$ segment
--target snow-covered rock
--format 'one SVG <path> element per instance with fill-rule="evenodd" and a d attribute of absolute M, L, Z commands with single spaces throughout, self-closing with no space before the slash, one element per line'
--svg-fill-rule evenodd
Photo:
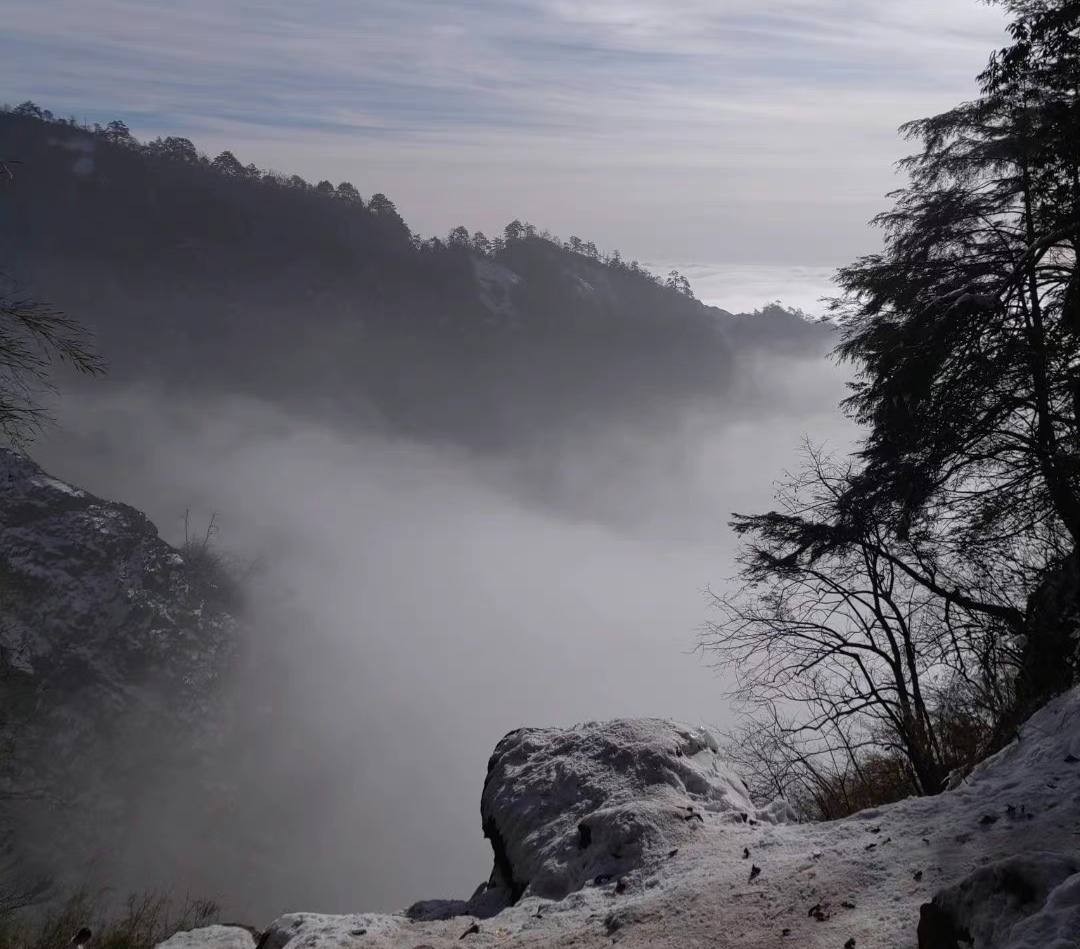
<path fill-rule="evenodd" d="M 162 540 L 146 515 L 126 505 L 102 500 L 45 474 L 31 459 L 0 449 L 0 571 L 3 577 L 4 620 L 2 643 L 20 670 L 47 682 L 58 698 L 85 699 L 105 688 L 113 701 L 132 694 L 148 675 L 169 677 L 194 703 L 173 708 L 182 715 L 199 715 L 198 700 L 227 666 L 224 660 L 234 646 L 234 619 L 212 599 L 214 591 L 195 583 L 180 553 Z M 89 707 L 110 704 L 91 700 Z"/>
<path fill-rule="evenodd" d="M 490 760 L 481 803 L 483 829 L 496 854 L 491 886 L 503 892 L 509 904 L 528 894 L 558 900 L 592 880 L 612 879 L 647 869 L 684 844 L 704 823 L 706 813 L 734 823 L 761 819 L 742 781 L 722 762 L 715 739 L 706 731 L 662 720 L 620 720 L 604 723 L 589 723 L 569 729 L 519 729 L 501 739 Z"/>
<path fill-rule="evenodd" d="M 283 949 L 287 946 L 295 947 L 320 946 L 348 947 L 358 945 L 394 945 L 394 937 L 407 934 L 410 927 L 406 918 L 381 914 L 361 914 L 335 915 L 311 913 L 294 913 L 278 918 L 260 939 L 259 949 Z M 191 949 L 203 949 L 194 945 Z"/>
<path fill-rule="evenodd" d="M 254 949 L 256 943 L 252 933 L 243 927 L 226 925 L 213 925 L 194 930 L 176 933 L 158 945 L 157 949 Z"/>

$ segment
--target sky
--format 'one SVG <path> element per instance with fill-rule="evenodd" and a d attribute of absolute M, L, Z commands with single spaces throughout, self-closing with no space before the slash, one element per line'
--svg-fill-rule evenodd
<path fill-rule="evenodd" d="M 885 205 L 884 194 L 899 183 L 892 166 L 909 148 L 895 134 L 900 122 L 946 108 L 973 93 L 973 77 L 1003 35 L 1001 10 L 973 0 L 496 0 L 230 0 L 6 0 L 0 47 L 0 96 L 14 103 L 30 98 L 59 114 L 97 122 L 122 117 L 139 137 L 184 134 L 211 155 L 226 147 L 262 167 L 355 183 L 362 193 L 387 192 L 416 232 L 440 236 L 457 223 L 495 233 L 517 216 L 566 237 L 573 233 L 632 259 L 674 261 L 695 267 L 774 267 L 777 284 L 786 286 L 788 268 L 833 268 L 877 245 L 865 222 Z"/>

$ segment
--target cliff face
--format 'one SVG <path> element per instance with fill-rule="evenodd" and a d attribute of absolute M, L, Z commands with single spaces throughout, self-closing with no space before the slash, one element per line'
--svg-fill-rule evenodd
<path fill-rule="evenodd" d="M 975 769 L 958 788 L 933 798 L 911 799 L 828 823 L 804 826 L 787 821 L 784 806 L 755 807 L 705 731 L 658 720 L 591 723 L 570 729 L 522 729 L 505 736 L 492 755 L 482 799 L 482 815 L 495 852 L 492 876 L 469 901 L 429 901 L 401 914 L 290 914 L 274 921 L 262 937 L 261 949 L 488 946 L 555 946 L 788 947 L 875 949 L 1076 949 L 1080 927 L 1080 689 L 1051 702 L 1025 724 L 1015 742 Z M 227 937 L 252 946 L 245 930 L 185 935 L 184 949 L 208 949 Z"/>
<path fill-rule="evenodd" d="M 190 568 L 178 551 L 163 541 L 147 517 L 126 505 L 105 501 L 49 476 L 27 458 L 5 451 L 0 454 L 0 639 L 5 680 L 3 726 L 10 751 L 3 760 L 3 782 L 18 800 L 4 811 L 13 815 L 14 849 L 27 866 L 53 878 L 66 871 L 78 876 L 91 861 L 106 862 L 121 848 L 116 835 L 125 833 L 138 792 L 169 769 L 188 766 L 209 739 L 217 682 L 227 672 L 235 645 L 235 621 L 222 602 L 222 591 Z"/>

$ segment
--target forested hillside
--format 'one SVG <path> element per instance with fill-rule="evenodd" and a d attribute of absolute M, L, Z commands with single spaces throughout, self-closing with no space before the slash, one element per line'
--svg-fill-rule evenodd
<path fill-rule="evenodd" d="M 515 220 L 495 241 L 458 227 L 444 241 L 414 236 L 385 194 L 364 198 L 353 184 L 309 183 L 244 166 L 228 152 L 208 160 L 187 139 L 169 138 L 142 146 L 119 121 L 93 130 L 58 120 L 31 103 L 0 114 L 0 154 L 13 174 L 0 192 L 0 250 L 6 271 L 31 293 L 71 312 L 95 334 L 115 381 L 146 380 L 249 393 L 418 434 L 443 436 L 478 447 L 572 421 L 585 409 L 594 417 L 655 413 L 689 401 L 722 396 L 735 349 L 744 346 L 800 345 L 828 334 L 780 310 L 766 327 L 700 304 L 677 272 L 661 279 L 574 236 L 564 243 Z"/>

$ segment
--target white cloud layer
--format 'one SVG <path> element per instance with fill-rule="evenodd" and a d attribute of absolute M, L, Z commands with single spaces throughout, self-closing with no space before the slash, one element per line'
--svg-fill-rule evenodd
<path fill-rule="evenodd" d="M 159 885 L 215 897 L 239 918 L 268 919 L 301 905 L 317 910 L 396 909 L 421 896 L 466 896 L 490 870 L 490 852 L 479 827 L 478 802 L 487 756 L 503 733 L 522 725 L 657 714 L 721 727 L 731 721 L 723 683 L 692 650 L 708 609 L 703 591 L 735 573 L 730 512 L 764 510 L 805 433 L 844 452 L 855 433 L 834 411 L 843 390 L 843 372 L 820 359 L 741 359 L 722 409 L 671 420 L 662 430 L 602 429 L 499 459 L 321 425 L 245 398 L 184 400 L 110 383 L 58 405 L 60 422 L 34 450 L 50 473 L 148 512 L 169 540 L 182 539 L 185 508 L 200 526 L 217 510 L 223 545 L 245 563 L 256 561 L 250 630 L 242 651 L 256 669 L 239 687 L 245 755 L 235 774 L 247 828 L 229 828 L 235 846 L 219 848 L 205 837 L 206 790 L 169 785 L 161 799 L 151 793 L 127 845 L 137 855 L 116 889 Z M 273 859 L 253 858 L 245 833 L 273 845 Z M 178 839 L 179 857 L 162 859 L 161 839 Z"/>

